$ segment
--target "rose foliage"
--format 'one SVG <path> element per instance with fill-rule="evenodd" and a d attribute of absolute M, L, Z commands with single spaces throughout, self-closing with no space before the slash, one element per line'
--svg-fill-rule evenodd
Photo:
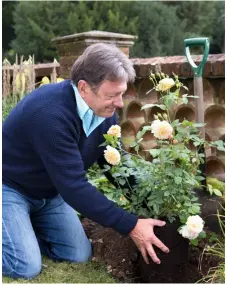
<path fill-rule="evenodd" d="M 205 141 L 200 135 L 200 130 L 205 124 L 193 122 L 186 119 L 182 121 L 175 119 L 174 111 L 179 104 L 188 104 L 188 98 L 195 100 L 199 97 L 186 94 L 181 95 L 183 90 L 187 93 L 187 88 L 179 81 L 178 76 L 174 74 L 174 78 L 170 78 L 166 75 L 162 73 L 154 74 L 150 73 L 150 79 L 154 85 L 154 89 L 161 95 L 158 104 L 148 104 L 143 106 L 142 109 L 157 107 L 161 110 L 154 117 L 155 120 L 148 125 L 143 127 L 136 135 L 136 141 L 131 144 L 131 148 L 134 149 L 134 154 L 125 152 L 121 143 L 120 134 L 120 129 L 116 129 L 116 125 L 104 135 L 106 147 L 105 156 L 108 163 L 105 167 L 104 171 L 110 171 L 118 186 L 118 191 L 126 197 L 130 202 L 129 211 L 143 217 L 151 218 L 164 219 L 170 222 L 178 220 L 184 225 L 179 231 L 183 236 L 193 240 L 204 235 L 202 219 L 198 216 L 200 213 L 200 205 L 196 194 L 193 188 L 202 188 L 201 182 L 204 178 L 199 167 L 201 163 L 204 163 L 205 155 L 199 150 L 203 147 L 217 147 L 218 150 L 224 151 L 224 144 L 222 141 L 210 142 Z M 151 132 L 154 137 L 154 148 L 144 150 L 150 154 L 151 159 L 147 160 L 141 155 L 140 146 L 143 141 L 143 137 L 147 132 Z M 136 182 L 134 185 L 130 185 L 129 181 L 132 176 Z M 194 150 L 191 148 L 194 144 Z"/>

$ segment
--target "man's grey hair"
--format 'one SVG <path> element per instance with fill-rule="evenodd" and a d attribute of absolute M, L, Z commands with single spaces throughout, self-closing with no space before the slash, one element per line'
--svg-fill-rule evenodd
<path fill-rule="evenodd" d="M 72 68 L 71 73 L 71 78 L 76 86 L 80 80 L 85 80 L 90 86 L 96 90 L 98 89 L 104 80 L 115 81 L 121 80 L 127 82 L 134 82 L 135 78 L 135 71 L 133 67 L 133 63 L 131 61 L 120 49 L 115 46 L 111 44 L 98 43 L 87 47 L 83 54 L 76 60 Z"/>

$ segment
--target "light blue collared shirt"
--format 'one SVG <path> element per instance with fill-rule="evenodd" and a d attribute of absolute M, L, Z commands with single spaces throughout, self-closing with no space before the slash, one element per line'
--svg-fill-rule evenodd
<path fill-rule="evenodd" d="M 91 132 L 101 124 L 105 119 L 105 118 L 97 116 L 93 111 L 87 104 L 83 99 L 80 94 L 77 88 L 73 82 L 71 82 L 71 84 L 74 90 L 77 104 L 77 109 L 79 116 L 82 121 L 84 131 L 87 137 L 89 136 Z"/>

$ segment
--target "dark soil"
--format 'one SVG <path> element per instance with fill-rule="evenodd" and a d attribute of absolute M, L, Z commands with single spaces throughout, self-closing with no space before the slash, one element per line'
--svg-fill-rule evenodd
<path fill-rule="evenodd" d="M 126 237 L 121 235 L 112 229 L 103 227 L 100 225 L 86 218 L 82 221 L 86 234 L 91 241 L 93 246 L 93 260 L 106 265 L 107 271 L 121 282 L 128 283 L 145 283 L 142 278 L 140 268 L 141 262 L 143 262 L 142 258 L 136 246 L 130 237 Z M 150 276 L 149 283 L 194 283 L 203 277 L 208 272 L 209 268 L 217 265 L 219 262 L 212 257 L 203 255 L 202 262 L 201 259 L 206 240 L 202 240 L 199 244 L 198 247 L 190 246 L 189 249 L 188 263 L 181 266 L 175 275 L 174 280 L 169 280 L 159 269 L 159 273 L 150 270 L 149 274 Z"/>

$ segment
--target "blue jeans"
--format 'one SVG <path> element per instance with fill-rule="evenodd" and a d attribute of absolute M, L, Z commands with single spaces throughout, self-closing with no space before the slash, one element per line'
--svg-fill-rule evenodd
<path fill-rule="evenodd" d="M 78 263 L 87 261 L 90 257 L 92 253 L 91 244 L 86 235 L 80 221 L 77 216 L 76 212 L 58 195 L 51 199 L 46 199 L 38 200 L 32 199 L 7 186 L 3 185 L 2 200 L 2 273 L 10 277 L 17 278 L 24 278 L 29 279 L 34 277 L 40 273 L 42 265 L 41 260 L 41 254 L 47 255 L 50 259 L 61 261 L 65 260 Z"/>

